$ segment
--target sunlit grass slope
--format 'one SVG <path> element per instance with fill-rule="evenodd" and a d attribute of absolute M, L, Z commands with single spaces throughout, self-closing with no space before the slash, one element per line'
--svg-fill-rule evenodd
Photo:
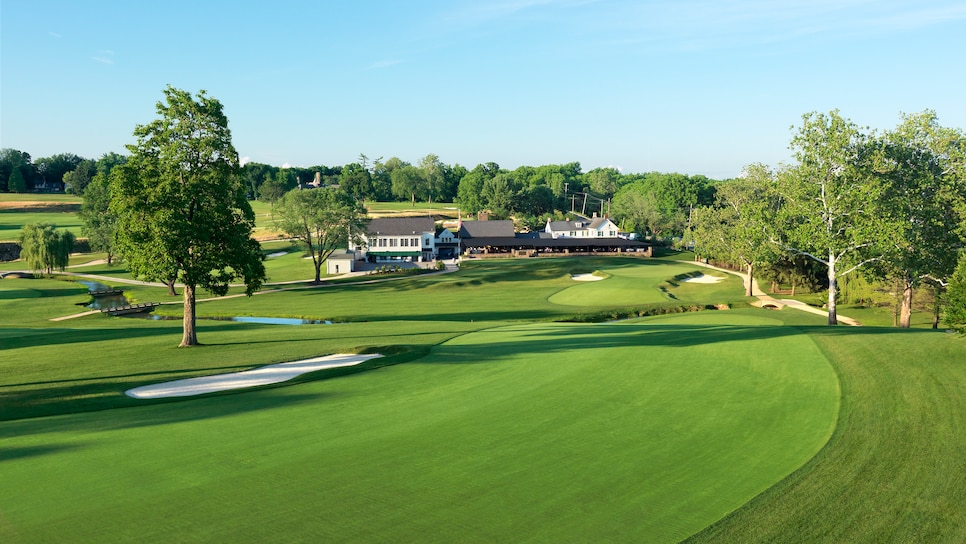
<path fill-rule="evenodd" d="M 519 325 L 473 333 L 442 344 L 423 360 L 343 378 L 242 394 L 81 415 L 0 423 L 6 459 L 3 464 L 5 493 L 0 499 L 7 532 L 34 540 L 90 540 L 209 541 L 317 540 L 322 541 L 677 541 L 734 509 L 808 460 L 831 434 L 839 403 L 838 383 L 830 365 L 809 338 L 766 318 L 703 314 L 636 323 L 585 325 Z M 798 354 L 795 360 L 777 361 L 768 352 L 771 348 Z"/>

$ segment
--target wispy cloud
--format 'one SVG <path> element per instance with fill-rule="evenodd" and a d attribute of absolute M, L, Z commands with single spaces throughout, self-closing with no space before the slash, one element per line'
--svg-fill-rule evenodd
<path fill-rule="evenodd" d="M 55 38 L 60 39 L 62 38 L 62 35 L 56 32 L 51 31 L 47 34 Z"/>
<path fill-rule="evenodd" d="M 578 7 L 598 3 L 602 0 L 500 0 L 502 1 L 480 2 L 473 3 L 467 7 L 450 12 L 447 18 L 451 21 L 472 24 L 481 24 L 510 17 L 528 12 L 532 12 Z"/>
<path fill-rule="evenodd" d="M 114 52 L 110 50 L 102 50 L 97 55 L 90 57 L 95 61 L 104 64 L 110 65 L 114 64 Z"/>
<path fill-rule="evenodd" d="M 896 0 L 788 0 L 781 2 L 766 0 L 746 0 L 731 2 L 721 2 L 710 0 L 677 0 L 641 3 L 633 2 L 615 2 L 581 13 L 584 17 L 580 24 L 610 44 L 633 45 L 662 50 L 705 50 L 726 47 L 758 46 L 803 40 L 819 36 L 840 38 L 873 36 L 925 28 L 935 25 L 966 20 L 966 4 L 944 0 L 926 0 L 915 4 Z"/>

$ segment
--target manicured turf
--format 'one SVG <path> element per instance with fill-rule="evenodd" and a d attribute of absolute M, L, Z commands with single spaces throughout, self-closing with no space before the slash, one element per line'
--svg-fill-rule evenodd
<path fill-rule="evenodd" d="M 671 264 L 661 261 L 645 260 L 638 265 L 612 269 L 602 274 L 606 279 L 586 282 L 576 281 L 569 287 L 548 298 L 552 303 L 571 306 L 603 306 L 640 305 L 666 302 L 670 300 L 682 300 L 687 302 L 722 298 L 727 301 L 734 297 L 735 290 L 741 290 L 741 280 L 734 275 L 717 284 L 700 284 L 684 282 L 674 276 L 680 275 L 697 274 L 695 266 L 687 263 Z"/>
<path fill-rule="evenodd" d="M 336 286 L 201 303 L 201 315 L 265 315 L 346 316 L 355 322 L 338 325 L 294 327 L 199 321 L 202 348 L 176 349 L 182 324 L 93 317 L 57 323 L 47 319 L 76 312 L 88 298 L 78 284 L 56 280 L 0 280 L 0 420 L 0 443 L 0 541 L 242 540 L 470 541 L 675 541 L 697 531 L 693 541 L 966 542 L 966 432 L 966 339 L 940 332 L 822 326 L 823 318 L 802 313 L 749 309 L 681 315 L 602 325 L 550 323 L 579 314 L 606 315 L 610 306 L 574 306 L 550 301 L 575 284 L 569 274 L 600 271 L 611 280 L 666 287 L 667 301 L 646 306 L 702 305 L 744 300 L 737 286 L 680 283 L 673 279 L 687 263 L 618 259 L 529 259 L 469 264 L 459 273 L 368 285 Z M 397 365 L 355 374 L 316 373 L 292 385 L 186 401 L 142 403 L 122 396 L 127 387 L 341 351 L 385 350 Z M 162 288 L 132 288 L 132 293 L 150 298 Z M 841 391 L 829 397 L 826 378 Z M 660 266 L 673 273 L 658 282 Z M 809 458 L 831 431 L 826 446 Z"/>
<path fill-rule="evenodd" d="M 23 225 L 44 222 L 55 224 L 60 229 L 65 229 L 71 232 L 77 237 L 82 237 L 81 228 L 83 223 L 76 212 L 58 212 L 40 211 L 18 212 L 0 209 L 0 241 L 17 241 Z"/>
<path fill-rule="evenodd" d="M 761 318 L 726 319 L 719 315 L 688 315 L 653 323 L 606 325 L 524 325 L 470 334 L 445 344 L 420 361 L 345 378 L 245 394 L 60 418 L 4 423 L 4 447 L 16 457 L 4 466 L 7 499 L 0 498 L 6 521 L 21 533 L 40 540 L 70 533 L 73 539 L 90 540 L 107 533 L 114 539 L 205 541 L 215 538 L 234 541 L 281 540 L 446 541 L 574 540 L 677 541 L 737 507 L 808 460 L 831 434 L 838 403 L 837 380 L 826 360 L 806 336 L 786 334 L 776 322 Z M 766 353 L 769 347 L 797 352 L 797 361 L 779 365 Z M 682 338 L 688 338 L 694 352 L 680 350 Z"/>
<path fill-rule="evenodd" d="M 696 536 L 692 542 L 764 542 L 769 541 L 832 542 L 966 542 L 966 422 L 966 338 L 938 332 L 870 328 L 829 330 L 820 327 L 810 333 L 823 351 L 833 360 L 842 385 L 843 399 L 838 426 L 828 446 L 806 466 L 718 524 Z"/>

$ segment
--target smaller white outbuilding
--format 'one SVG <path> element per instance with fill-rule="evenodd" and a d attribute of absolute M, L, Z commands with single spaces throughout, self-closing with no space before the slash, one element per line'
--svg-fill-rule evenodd
<path fill-rule="evenodd" d="M 326 270 L 328 275 L 343 274 L 355 271 L 355 263 L 356 259 L 354 251 L 346 250 L 335 250 L 326 260 Z"/>

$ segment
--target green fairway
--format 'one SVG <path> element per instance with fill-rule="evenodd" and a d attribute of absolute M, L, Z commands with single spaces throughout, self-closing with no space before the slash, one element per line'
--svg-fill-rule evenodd
<path fill-rule="evenodd" d="M 198 320 L 201 348 L 177 349 L 182 323 L 92 316 L 65 321 L 49 320 L 84 310 L 86 287 L 63 279 L 0 280 L 0 542 L 205 541 L 585 541 L 672 542 L 691 537 L 695 542 L 966 542 L 966 432 L 966 339 L 941 332 L 870 327 L 825 327 L 824 318 L 791 310 L 746 309 L 682 314 L 611 323 L 560 323 L 566 321 L 743 302 L 737 280 L 708 285 L 680 281 L 699 269 L 677 255 L 669 260 L 624 258 L 519 259 L 464 263 L 461 271 L 365 284 L 337 284 L 199 303 L 200 316 L 251 315 L 333 319 L 337 325 L 281 326 Z M 376 352 L 390 356 L 359 368 L 325 370 L 254 391 L 184 400 L 137 401 L 122 394 L 128 388 L 169 380 L 238 370 L 332 353 Z M 277 276 L 298 275 L 299 255 L 288 242 L 272 242 L 264 251 L 287 253 L 266 262 Z M 169 300 L 163 287 L 123 286 L 138 300 Z M 76 270 L 129 278 L 122 266 L 93 265 Z M 595 272 L 606 280 L 578 284 L 570 276 Z M 180 316 L 180 306 L 164 306 L 157 313 Z"/>
<path fill-rule="evenodd" d="M 660 321 L 611 325 L 529 325 L 479 332 L 452 340 L 417 362 L 341 379 L 243 394 L 78 416 L 8 422 L 0 426 L 8 458 L 4 465 L 6 498 L 1 499 L 5 520 L 16 532 L 41 540 L 66 534 L 85 542 L 110 533 L 114 539 L 205 541 L 214 538 L 236 541 L 281 540 L 449 541 L 570 540 L 676 541 L 707 525 L 785 476 L 819 450 L 833 429 L 838 403 L 838 384 L 830 366 L 808 337 L 788 334 L 775 321 L 750 317 L 728 320 L 716 315 L 689 315 Z M 773 347 L 801 354 L 794 363 L 776 364 L 766 352 Z M 679 349 L 685 337 L 694 351 Z"/>
<path fill-rule="evenodd" d="M 78 237 L 82 237 L 81 228 L 83 222 L 75 211 L 44 211 L 40 207 L 35 211 L 13 211 L 0 209 L 0 241 L 17 241 L 21 229 L 24 225 L 45 222 L 53 224 L 59 228 L 68 230 Z"/>

